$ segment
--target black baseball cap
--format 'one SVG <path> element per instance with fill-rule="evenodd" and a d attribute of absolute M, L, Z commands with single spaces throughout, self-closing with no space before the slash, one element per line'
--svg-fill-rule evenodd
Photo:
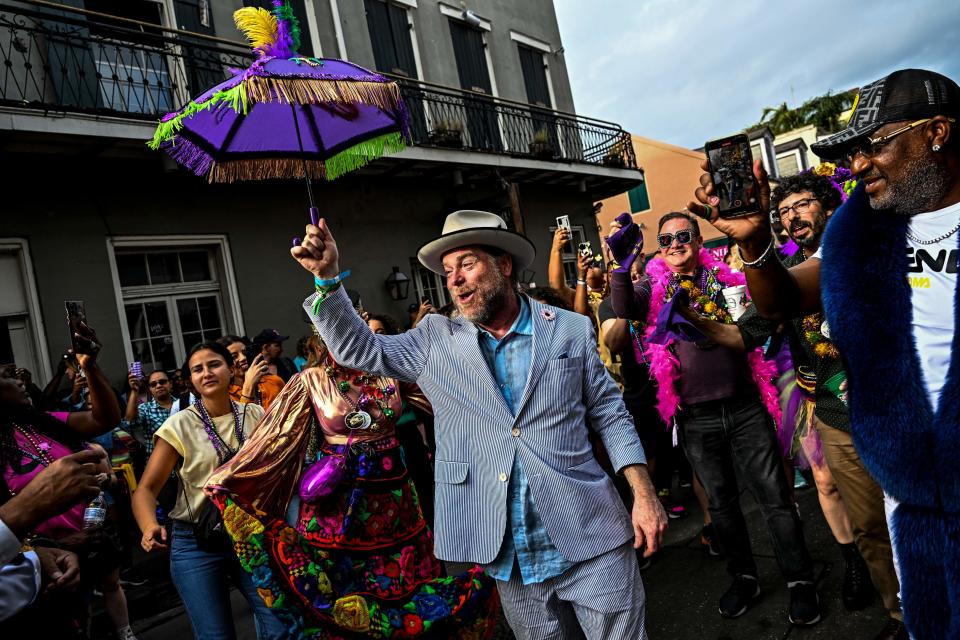
<path fill-rule="evenodd" d="M 854 142 L 858 142 L 878 129 L 886 123 L 927 118 L 939 115 L 950 117 L 960 117 L 960 88 L 953 80 L 933 71 L 918 69 L 906 69 L 896 71 L 861 88 L 855 100 L 852 115 L 845 129 L 811 145 L 811 150 L 824 160 L 835 160 L 843 157 Z"/>
<path fill-rule="evenodd" d="M 289 336 L 283 336 L 275 329 L 264 329 L 252 339 L 253 344 L 281 343 L 289 338 Z"/>

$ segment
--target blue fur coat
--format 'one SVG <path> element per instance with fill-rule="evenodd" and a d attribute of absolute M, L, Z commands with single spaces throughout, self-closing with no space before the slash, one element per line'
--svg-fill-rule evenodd
<path fill-rule="evenodd" d="M 821 284 L 824 306 L 834 340 L 845 359 L 848 375 L 851 427 L 855 445 L 867 469 L 885 491 L 901 503 L 894 513 L 891 532 L 900 567 L 902 602 L 907 626 L 915 640 L 960 638 L 960 330 L 955 329 L 950 364 L 938 407 L 932 407 L 922 377 L 920 361 L 913 335 L 906 234 L 909 217 L 871 209 L 862 185 L 834 215 L 824 236 Z M 956 291 L 953 299 L 942 301 L 957 308 Z"/>

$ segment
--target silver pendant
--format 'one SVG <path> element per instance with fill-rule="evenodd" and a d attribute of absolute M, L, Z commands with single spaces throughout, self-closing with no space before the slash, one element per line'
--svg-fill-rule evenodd
<path fill-rule="evenodd" d="M 345 423 L 347 427 L 353 430 L 363 430 L 369 428 L 372 422 L 371 415 L 362 410 L 355 410 L 348 413 L 344 418 Z"/>
<path fill-rule="evenodd" d="M 820 328 L 820 332 L 823 337 L 829 340 L 830 338 L 830 328 L 828 322 L 824 320 Z"/>

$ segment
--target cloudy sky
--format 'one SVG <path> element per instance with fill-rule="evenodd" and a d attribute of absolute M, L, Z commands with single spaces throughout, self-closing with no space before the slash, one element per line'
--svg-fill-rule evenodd
<path fill-rule="evenodd" d="M 765 106 L 775 106 L 784 101 L 793 106 L 822 93 L 860 86 L 898 68 L 917 67 L 935 70 L 960 82 L 960 3 L 956 0 L 872 0 L 804 0 L 788 2 L 777 0 L 554 0 L 577 112 L 616 122 L 634 133 L 691 148 L 702 146 L 706 140 L 728 135 L 758 121 Z"/>

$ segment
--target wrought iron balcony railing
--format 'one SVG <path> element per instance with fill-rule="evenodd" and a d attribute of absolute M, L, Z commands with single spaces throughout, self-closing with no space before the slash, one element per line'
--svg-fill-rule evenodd
<path fill-rule="evenodd" d="M 0 104 L 62 114 L 83 113 L 154 121 L 230 75 L 230 69 L 247 67 L 252 55 L 244 46 L 205 36 L 121 20 L 114 20 L 89 12 L 51 8 L 49 3 L 32 7 L 15 6 L 0 2 Z M 616 124 L 453 88 L 396 77 L 411 116 L 411 134 L 416 145 L 627 168 L 637 168 L 630 137 Z"/>

